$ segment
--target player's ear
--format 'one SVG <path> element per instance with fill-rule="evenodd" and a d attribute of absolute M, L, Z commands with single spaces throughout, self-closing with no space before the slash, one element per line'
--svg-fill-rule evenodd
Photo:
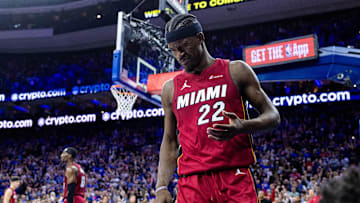
<path fill-rule="evenodd" d="M 198 32 L 196 36 L 197 38 L 200 42 L 201 43 L 203 43 L 205 41 L 205 37 L 203 33 L 201 31 L 199 34 Z"/>

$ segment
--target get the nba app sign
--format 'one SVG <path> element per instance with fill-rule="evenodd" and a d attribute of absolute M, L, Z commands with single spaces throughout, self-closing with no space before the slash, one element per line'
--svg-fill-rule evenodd
<path fill-rule="evenodd" d="M 247 63 L 252 67 L 262 67 L 266 66 L 282 64 L 287 63 L 298 61 L 314 59 L 318 57 L 317 50 L 318 50 L 316 36 L 312 34 L 311 36 L 307 36 L 296 38 L 279 41 L 273 42 L 266 45 L 260 46 L 256 46 L 246 47 L 244 50 L 244 58 Z"/>

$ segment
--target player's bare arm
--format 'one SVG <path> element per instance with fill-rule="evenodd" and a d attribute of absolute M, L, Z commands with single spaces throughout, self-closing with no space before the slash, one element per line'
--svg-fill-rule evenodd
<path fill-rule="evenodd" d="M 258 80 L 255 74 L 251 68 L 245 63 L 241 61 L 230 62 L 230 73 L 233 81 L 247 101 L 260 112 L 260 115 L 256 118 L 248 120 L 243 120 L 238 117 L 235 113 L 231 112 L 223 112 L 224 116 L 229 118 L 229 124 L 214 124 L 212 128 L 208 128 L 207 133 L 208 131 L 209 138 L 220 141 L 228 140 L 238 134 L 245 133 L 250 133 L 258 131 L 267 130 L 275 128 L 280 124 L 280 117 L 278 112 L 266 94 L 262 89 Z"/>
<path fill-rule="evenodd" d="M 165 114 L 164 122 L 164 134 L 162 142 L 160 149 L 160 154 L 158 170 L 157 182 L 156 187 L 157 189 L 155 202 L 159 203 L 172 202 L 172 199 L 167 187 L 170 182 L 176 167 L 176 163 L 178 146 L 176 131 L 176 119 L 171 107 L 174 91 L 174 87 L 173 80 L 168 80 L 164 85 L 162 91 L 162 103 Z"/>
<path fill-rule="evenodd" d="M 9 203 L 12 195 L 12 193 L 11 189 L 7 189 L 4 195 L 4 199 L 3 202 L 5 203 Z"/>
<path fill-rule="evenodd" d="M 66 167 L 65 175 L 67 179 L 68 191 L 64 191 L 67 192 L 68 192 L 67 201 L 67 203 L 73 203 L 74 201 L 74 196 L 76 184 L 77 170 L 76 168 L 72 167 Z"/>

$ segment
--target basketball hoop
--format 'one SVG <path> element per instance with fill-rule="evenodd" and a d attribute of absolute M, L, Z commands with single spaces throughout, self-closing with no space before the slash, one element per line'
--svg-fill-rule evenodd
<path fill-rule="evenodd" d="M 138 95 L 119 85 L 112 85 L 110 89 L 112 93 L 116 100 L 117 104 L 117 108 L 116 112 L 118 113 L 125 112 L 129 112 L 131 111 L 136 100 Z"/>

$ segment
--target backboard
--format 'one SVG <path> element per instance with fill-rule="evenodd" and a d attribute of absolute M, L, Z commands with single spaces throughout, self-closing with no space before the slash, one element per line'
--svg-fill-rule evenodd
<path fill-rule="evenodd" d="M 152 91 L 150 94 L 147 90 L 148 76 L 166 72 L 171 72 L 174 70 L 175 60 L 172 54 L 167 47 L 162 28 L 152 25 L 145 21 L 141 21 L 123 13 L 124 12 L 118 12 L 118 18 L 116 48 L 113 53 L 113 62 L 112 79 L 114 83 L 123 86 L 143 99 L 157 106 L 161 106 L 161 99 L 158 91 Z M 160 83 L 157 88 L 161 85 Z"/>

